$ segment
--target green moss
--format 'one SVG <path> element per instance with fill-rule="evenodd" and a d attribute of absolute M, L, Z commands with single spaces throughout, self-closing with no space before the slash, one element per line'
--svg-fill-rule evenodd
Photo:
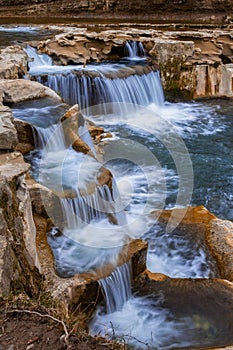
<path fill-rule="evenodd" d="M 182 72 L 187 72 L 191 75 L 193 67 L 191 66 L 189 67 L 184 65 L 184 64 L 181 60 L 177 59 L 173 59 L 173 60 L 166 61 L 166 63 L 160 63 L 159 66 L 162 77 L 163 82 L 163 86 L 166 97 L 168 96 L 170 100 L 189 100 L 193 98 L 193 91 L 182 88 L 181 83 L 181 79 L 180 79 Z"/>

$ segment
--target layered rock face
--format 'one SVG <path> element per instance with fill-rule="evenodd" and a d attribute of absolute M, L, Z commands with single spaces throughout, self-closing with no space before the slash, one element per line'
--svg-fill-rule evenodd
<path fill-rule="evenodd" d="M 41 13 L 50 16 L 51 14 L 59 16 L 84 16 L 90 14 L 94 15 L 95 17 L 102 16 L 110 16 L 114 13 L 116 17 L 133 17 L 137 16 L 140 18 L 159 18 L 160 20 L 168 18 L 179 19 L 184 18 L 187 22 L 188 18 L 192 22 L 197 22 L 211 17 L 212 20 L 223 20 L 224 16 L 228 16 L 233 4 L 232 0 L 222 1 L 224 0 L 204 0 L 200 1 L 182 0 L 181 1 L 173 0 L 168 1 L 162 0 L 144 0 L 146 1 L 132 0 L 128 1 L 124 0 L 94 0 L 66 1 L 58 0 L 54 1 L 40 0 L 35 0 L 31 1 L 23 0 L 18 1 L 12 0 L 5 1 L 1 0 L 0 5 L 2 9 L 0 7 L 0 13 L 7 15 L 19 15 L 20 8 L 24 8 L 24 15 L 29 15 Z M 198 17 L 194 16 L 193 12 L 199 13 Z M 216 17 L 212 16 L 216 13 Z"/>
<path fill-rule="evenodd" d="M 225 97 L 233 97 L 232 81 L 233 77 L 233 41 L 231 27 L 230 25 L 228 29 L 224 29 L 208 30 L 204 29 L 189 31 L 191 30 L 162 31 L 155 29 L 151 29 L 143 30 L 129 27 L 124 30 L 104 30 L 99 32 L 89 31 L 85 28 L 68 27 L 64 28 L 65 33 L 60 34 L 44 42 L 39 43 L 37 47 L 39 52 L 47 54 L 51 56 L 56 64 L 86 64 L 90 62 L 99 62 L 111 59 L 118 59 L 124 57 L 125 53 L 124 49 L 127 41 L 140 41 L 143 45 L 148 58 L 149 67 L 137 66 L 130 70 L 122 69 L 117 73 L 111 73 L 105 76 L 112 78 L 116 78 L 126 77 L 130 74 L 135 74 L 140 75 L 149 73 L 151 69 L 155 70 L 160 69 L 163 86 L 166 96 L 174 98 Z M 98 74 L 95 72 L 88 72 L 82 71 L 78 74 Z"/>

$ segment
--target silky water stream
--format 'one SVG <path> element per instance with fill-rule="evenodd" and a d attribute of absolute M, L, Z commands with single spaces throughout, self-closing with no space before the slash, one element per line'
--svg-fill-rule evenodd
<path fill-rule="evenodd" d="M 171 104 L 165 101 L 158 73 L 152 70 L 142 75 L 130 74 L 125 78 L 117 77 L 118 69 L 133 70 L 135 65 L 145 64 L 145 57 L 137 57 L 138 53 L 144 56 L 141 46 L 129 44 L 127 58 L 121 63 L 86 66 L 57 67 L 45 56 L 39 56 L 31 47 L 27 50 L 35 59 L 30 72 L 35 78 L 59 92 L 67 103 L 79 103 L 83 113 L 88 119 L 104 127 L 113 137 L 106 140 L 104 166 L 110 169 L 117 185 L 112 192 L 105 186 L 96 190 L 94 194 L 80 197 L 80 193 L 87 191 L 88 183 L 95 182 L 101 165 L 92 158 L 78 153 L 65 145 L 60 124 L 56 124 L 68 106 L 64 104 L 56 105 L 15 105 L 14 112 L 16 117 L 26 119 L 36 127 L 39 138 L 38 148 L 30 157 L 33 176 L 43 184 L 56 191 L 72 190 L 79 196 L 72 199 L 61 199 L 66 225 L 63 234 L 55 229 L 48 234 L 48 239 L 53 251 L 57 273 L 63 277 L 68 277 L 80 272 L 93 271 L 108 263 L 115 264 L 121 247 L 131 238 L 140 237 L 149 242 L 147 265 L 151 271 L 164 273 L 171 277 L 194 278 L 217 277 L 216 266 L 201 242 L 193 242 L 192 237 L 181 236 L 178 229 L 170 233 L 147 217 L 151 210 L 202 204 L 222 218 L 233 219 L 232 193 L 232 155 L 232 110 L 229 106 L 233 102 L 215 101 Z M 163 306 L 164 296 L 162 292 L 152 296 L 138 296 L 131 288 L 131 262 L 116 268 L 112 274 L 100 282 L 106 304 L 98 307 L 89 327 L 90 333 L 118 339 L 131 345 L 137 349 L 162 349 L 210 347 L 219 344 L 219 332 L 215 323 L 208 319 L 198 310 L 178 316 L 168 307 Z M 112 225 L 106 216 L 110 202 L 113 214 L 120 215 L 119 225 Z M 222 336 L 228 338 L 231 327 Z M 86 73 L 77 75 L 75 69 Z M 116 77 L 109 76 L 113 72 Z"/>

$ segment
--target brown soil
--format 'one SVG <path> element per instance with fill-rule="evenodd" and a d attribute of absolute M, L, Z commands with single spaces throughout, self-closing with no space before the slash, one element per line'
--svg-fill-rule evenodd
<path fill-rule="evenodd" d="M 64 327 L 58 318 L 57 321 L 49 318 L 47 313 L 39 307 L 38 310 L 32 309 L 16 309 L 9 307 L 6 302 L 0 302 L 0 350 L 67 350 L 96 350 L 121 349 L 121 345 L 109 343 L 105 340 L 101 338 L 93 338 L 83 331 L 77 332 L 75 334 L 69 331 L 68 326 L 67 328 L 69 335 L 67 342 L 64 339 L 65 334 Z M 33 313 L 38 311 L 38 314 Z"/>

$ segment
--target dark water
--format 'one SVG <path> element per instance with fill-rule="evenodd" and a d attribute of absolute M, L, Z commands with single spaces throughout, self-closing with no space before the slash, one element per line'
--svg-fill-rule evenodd
<path fill-rule="evenodd" d="M 171 123 L 186 145 L 192 164 L 194 185 L 189 204 L 194 205 L 203 205 L 220 218 L 233 220 L 233 126 L 233 100 L 216 99 L 197 102 L 170 104 L 165 104 L 165 109 L 160 109 L 157 113 L 162 115 L 162 119 Z M 154 125 L 147 119 L 143 119 L 141 129 L 135 129 L 130 123 L 124 124 L 119 123 L 108 125 L 106 120 L 105 126 L 109 131 L 113 131 L 117 137 L 131 140 L 144 145 L 154 154 L 160 165 L 165 171 L 165 178 L 167 186 L 165 195 L 166 199 L 166 206 L 171 207 L 175 205 L 176 201 L 177 192 L 179 185 L 179 176 L 176 165 L 169 149 L 166 148 L 163 142 L 159 141 L 154 135 L 153 129 Z M 119 161 L 115 161 L 110 164 L 113 168 L 119 180 L 122 175 L 134 178 L 137 171 L 137 165 L 132 171 L 132 165 L 123 164 L 119 165 Z M 139 192 L 143 192 L 143 181 L 139 181 L 135 186 Z M 154 172 L 154 178 L 158 180 L 160 174 L 156 169 Z M 108 146 L 110 153 L 114 147 L 114 140 L 112 145 Z M 154 204 L 156 208 L 157 203 L 155 198 Z M 155 181 L 155 191 L 158 186 Z"/>
<path fill-rule="evenodd" d="M 31 25 L 32 26 L 18 25 L 13 26 L 11 25 L 1 25 L 4 21 L 3 22 L 0 18 L 0 48 L 5 47 L 10 45 L 21 44 L 28 41 L 36 41 L 45 40 L 51 37 L 58 32 L 58 30 L 46 29 L 40 28 L 39 26 Z"/>

